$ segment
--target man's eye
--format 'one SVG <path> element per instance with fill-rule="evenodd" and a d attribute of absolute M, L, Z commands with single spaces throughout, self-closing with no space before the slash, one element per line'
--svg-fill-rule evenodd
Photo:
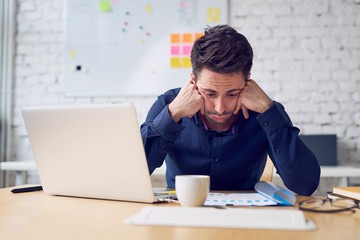
<path fill-rule="evenodd" d="M 227 96 L 230 97 L 234 97 L 238 96 L 238 93 L 228 93 Z"/>
<path fill-rule="evenodd" d="M 217 95 L 214 93 L 206 93 L 206 96 L 211 97 L 215 97 Z"/>

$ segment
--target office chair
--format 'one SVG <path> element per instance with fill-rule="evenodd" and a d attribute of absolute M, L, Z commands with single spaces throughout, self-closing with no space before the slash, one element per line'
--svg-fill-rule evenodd
<path fill-rule="evenodd" d="M 272 181 L 274 165 L 272 161 L 269 156 L 268 154 L 266 164 L 262 175 L 260 179 L 260 181 L 267 181 L 271 182 Z"/>

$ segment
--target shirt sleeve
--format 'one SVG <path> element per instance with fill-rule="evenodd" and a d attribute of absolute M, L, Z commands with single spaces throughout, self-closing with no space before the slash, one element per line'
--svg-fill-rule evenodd
<path fill-rule="evenodd" d="M 151 108 L 147 116 L 146 120 L 141 126 L 141 133 L 143 141 L 145 152 L 147 159 L 150 175 L 157 167 L 161 167 L 166 156 L 169 151 L 171 150 L 179 132 L 183 130 L 184 126 L 179 123 L 174 122 L 169 113 L 168 108 L 168 102 L 165 95 L 161 95 Z"/>
<path fill-rule="evenodd" d="M 301 195 L 310 195 L 318 188 L 320 177 L 320 167 L 316 158 L 312 152 L 301 140 L 298 135 L 300 130 L 292 125 L 291 121 L 284 108 L 280 103 L 274 102 L 274 105 L 266 111 L 258 116 L 258 122 L 266 133 L 269 142 L 268 153 L 284 183 L 287 188 Z"/>

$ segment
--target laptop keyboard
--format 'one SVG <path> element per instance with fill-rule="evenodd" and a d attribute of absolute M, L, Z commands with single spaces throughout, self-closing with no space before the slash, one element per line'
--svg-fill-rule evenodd
<path fill-rule="evenodd" d="M 154 197 L 158 198 L 173 199 L 177 199 L 176 194 L 172 193 L 154 193 Z"/>

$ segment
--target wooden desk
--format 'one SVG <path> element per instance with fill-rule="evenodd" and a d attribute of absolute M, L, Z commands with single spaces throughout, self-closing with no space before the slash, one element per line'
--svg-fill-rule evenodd
<path fill-rule="evenodd" d="M 14 194 L 10 192 L 11 188 L 0 189 L 0 240 L 7 240 L 25 239 L 29 240 L 56 239 L 94 239 L 98 240 L 117 239 L 139 239 L 143 240 L 152 239 L 156 240 L 169 239 L 189 240 L 194 239 L 198 240 L 225 239 L 289 239 L 293 240 L 300 239 L 310 240 L 315 239 L 327 240 L 332 239 L 360 239 L 360 209 L 355 213 L 325 214 L 305 213 L 306 217 L 314 221 L 317 226 L 317 230 L 304 232 L 290 231 L 261 230 L 241 229 L 200 228 L 176 227 L 134 226 L 123 224 L 123 220 L 140 211 L 142 207 L 150 204 L 133 203 L 117 201 L 99 200 L 65 197 L 49 196 L 41 192 Z M 158 206 L 180 206 L 176 203 L 163 203 Z M 299 196 L 297 200 L 303 200 L 307 197 Z"/>

